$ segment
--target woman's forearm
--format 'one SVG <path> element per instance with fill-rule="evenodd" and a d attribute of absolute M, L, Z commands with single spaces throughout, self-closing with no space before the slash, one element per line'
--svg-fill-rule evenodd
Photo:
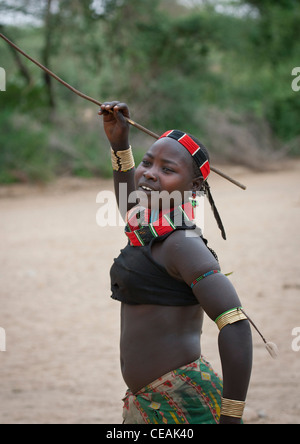
<path fill-rule="evenodd" d="M 252 347 L 252 337 L 250 325 L 248 321 L 244 320 L 245 321 L 238 322 L 232 325 L 228 325 L 221 330 L 219 337 L 219 349 L 222 366 L 223 376 L 223 397 L 227 399 L 239 401 L 245 401 L 247 395 L 252 368 L 252 360 L 253 356 Z M 226 423 L 237 423 L 241 421 L 226 417 L 221 418 L 221 422 Z"/>
<path fill-rule="evenodd" d="M 120 172 L 114 171 L 113 175 L 114 177 L 114 183 L 116 198 L 119 210 L 124 220 L 125 220 L 126 215 L 129 210 L 136 205 L 136 200 L 128 198 L 135 190 L 135 184 L 134 177 L 135 169 L 125 172 Z M 133 200 L 133 202 L 130 201 Z"/>
<path fill-rule="evenodd" d="M 103 118 L 104 128 L 111 147 L 112 162 L 114 171 L 114 180 L 115 192 L 118 206 L 122 216 L 125 219 L 127 211 L 135 205 L 129 202 L 129 195 L 135 191 L 134 174 L 135 173 L 134 162 L 129 142 L 129 122 L 125 119 L 130 117 L 128 106 L 124 103 L 114 101 L 102 103 L 99 113 Z"/>

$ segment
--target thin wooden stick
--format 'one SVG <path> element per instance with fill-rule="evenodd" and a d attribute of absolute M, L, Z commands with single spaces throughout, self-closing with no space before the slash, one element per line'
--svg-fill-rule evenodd
<path fill-rule="evenodd" d="M 84 94 L 80 91 L 76 89 L 56 75 L 46 67 L 31 57 L 16 45 L 12 42 L 4 35 L 0 32 L 0 37 L 8 43 L 12 47 L 21 54 L 60 83 L 66 87 L 74 93 L 82 98 L 95 104 L 101 107 L 102 103 L 95 99 Z M 129 118 L 126 118 L 127 122 L 134 127 L 143 132 L 156 139 L 160 139 L 160 136 L 146 128 Z M 225 179 L 229 181 L 244 190 L 246 190 L 246 186 L 237 181 L 226 174 L 215 168 L 211 166 L 211 170 Z"/>
<path fill-rule="evenodd" d="M 232 183 L 240 188 L 244 190 L 247 190 L 247 187 L 243 184 L 239 182 L 235 179 L 232 178 L 223 172 L 216 168 L 212 166 L 210 166 L 211 170 L 212 171 L 217 174 L 219 175 L 228 181 Z"/>
<path fill-rule="evenodd" d="M 55 74 L 46 67 L 39 62 L 34 59 L 27 54 L 21 49 L 12 42 L 5 36 L 0 32 L 0 37 L 3 39 L 17 51 L 25 57 L 35 64 L 49 75 L 55 79 L 63 85 L 82 98 L 95 104 L 101 107 L 102 103 L 95 99 L 84 94 L 70 85 Z M 159 136 L 141 125 L 133 121 L 132 119 L 126 118 L 129 124 L 144 132 L 153 137 L 158 139 Z"/>
<path fill-rule="evenodd" d="M 279 352 L 278 348 L 276 344 L 272 342 L 267 342 L 266 340 L 258 328 L 252 320 L 245 312 L 241 307 L 240 309 L 244 315 L 245 315 L 252 326 L 253 326 L 260 336 L 265 344 L 266 349 L 274 360 L 275 359 L 278 357 Z"/>

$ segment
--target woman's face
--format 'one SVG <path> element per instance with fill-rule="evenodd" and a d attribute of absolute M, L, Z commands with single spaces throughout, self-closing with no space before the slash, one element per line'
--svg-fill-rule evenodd
<path fill-rule="evenodd" d="M 184 202 L 184 192 L 190 191 L 199 188 L 202 182 L 193 177 L 193 160 L 189 153 L 176 141 L 170 138 L 165 138 L 157 141 L 148 151 L 144 156 L 143 160 L 136 170 L 135 179 L 136 190 L 147 194 L 148 208 L 151 208 L 151 195 L 154 192 L 162 193 L 163 191 L 168 193 L 169 195 L 175 191 L 181 195 L 181 203 Z M 159 202 L 160 209 L 162 209 L 162 204 Z"/>

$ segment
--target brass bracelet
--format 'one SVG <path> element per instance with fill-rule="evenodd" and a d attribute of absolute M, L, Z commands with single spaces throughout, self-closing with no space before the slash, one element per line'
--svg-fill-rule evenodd
<path fill-rule="evenodd" d="M 132 150 L 131 146 L 128 150 L 120 151 L 115 152 L 111 147 L 111 152 L 112 166 L 114 171 L 122 172 L 126 172 L 134 168 L 135 167 L 135 163 L 132 151 Z"/>
<path fill-rule="evenodd" d="M 238 322 L 242 320 L 248 320 L 247 316 L 243 313 L 240 307 L 239 307 L 228 311 L 220 315 L 215 321 L 220 331 L 227 325 L 230 324 L 230 325 L 234 323 Z"/>
<path fill-rule="evenodd" d="M 222 397 L 221 400 L 222 400 L 221 413 L 222 416 L 227 416 L 235 418 L 242 419 L 246 403 L 242 401 L 239 401 L 227 399 Z"/>

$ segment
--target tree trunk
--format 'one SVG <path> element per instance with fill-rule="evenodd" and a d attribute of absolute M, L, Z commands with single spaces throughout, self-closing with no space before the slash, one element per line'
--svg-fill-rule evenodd
<path fill-rule="evenodd" d="M 51 13 L 52 0 L 47 0 L 46 8 L 45 13 L 45 45 L 43 51 L 43 62 L 46 67 L 50 69 L 50 63 L 52 44 L 51 40 L 53 27 L 53 23 Z M 48 74 L 44 72 L 44 80 L 48 98 L 48 104 L 50 109 L 53 110 L 56 108 L 56 103 L 54 95 L 53 86 L 53 81 L 52 77 Z"/>

